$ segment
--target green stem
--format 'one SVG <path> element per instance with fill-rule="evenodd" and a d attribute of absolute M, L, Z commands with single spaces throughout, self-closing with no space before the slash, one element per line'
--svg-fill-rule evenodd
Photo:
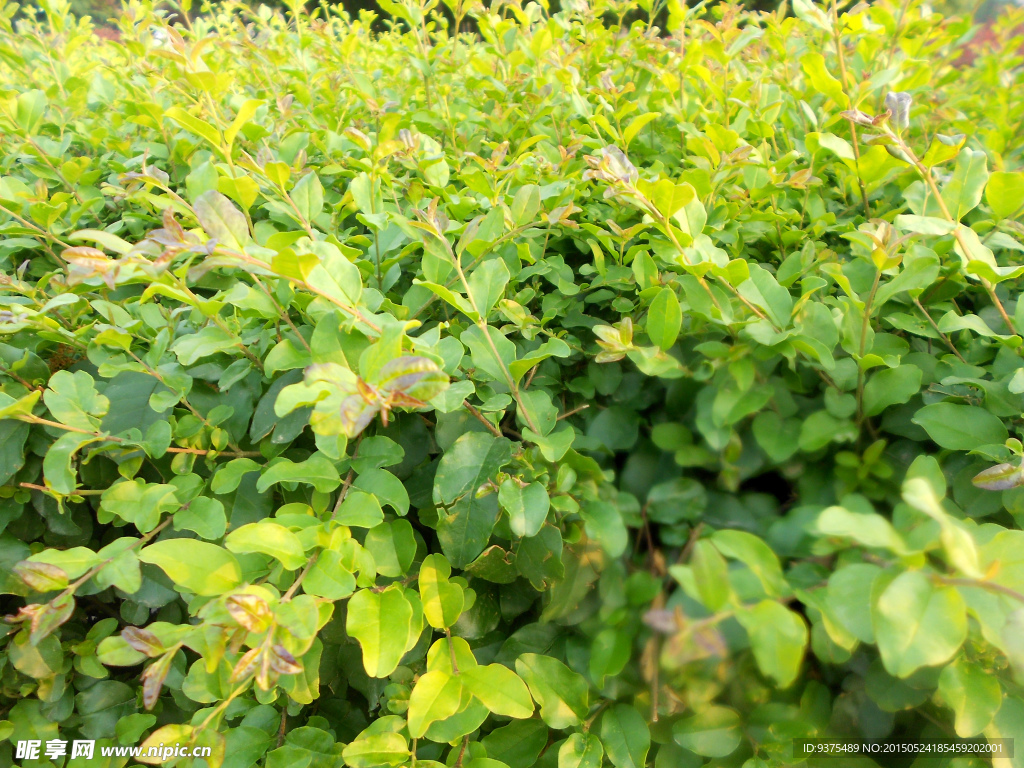
<path fill-rule="evenodd" d="M 866 351 L 867 334 L 870 327 L 871 308 L 880 283 L 881 271 L 877 269 L 873 283 L 863 310 L 863 315 L 859 348 L 857 396 L 857 420 L 858 428 L 863 422 L 863 409 L 864 371 L 861 363 Z"/>

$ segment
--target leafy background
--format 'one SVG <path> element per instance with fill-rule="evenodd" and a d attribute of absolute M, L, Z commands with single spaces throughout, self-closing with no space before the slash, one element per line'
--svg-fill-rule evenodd
<path fill-rule="evenodd" d="M 823 7 L 801 0 L 786 14 L 668 4 L 665 34 L 649 20 L 659 7 L 579 3 L 551 15 L 538 5 L 452 5 L 452 16 L 473 18 L 480 35 L 449 36 L 432 3 L 381 3 L 396 22 L 382 34 L 330 7 L 307 16 L 227 4 L 173 27 L 147 2 L 126 4 L 118 41 L 96 40 L 91 23 L 52 1 L 38 20 L 13 22 L 15 5 L 0 12 L 0 218 L 0 583 L 8 615 L 0 664 L 0 757 L 10 764 L 16 740 L 99 739 L 101 744 L 194 743 L 212 748 L 207 766 L 462 766 L 478 768 L 795 765 L 794 737 L 1003 739 L 1024 734 L 1024 494 L 1021 485 L 1024 303 L 1018 302 L 1023 205 L 1020 10 L 1001 18 L 971 64 L 960 56 L 975 27 L 919 2 Z"/>

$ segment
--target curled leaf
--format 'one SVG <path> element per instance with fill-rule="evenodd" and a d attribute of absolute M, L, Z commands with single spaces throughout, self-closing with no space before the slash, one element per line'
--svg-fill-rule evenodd
<path fill-rule="evenodd" d="M 275 672 L 279 674 L 296 674 L 302 672 L 302 667 L 288 650 L 279 644 L 274 644 L 269 651 L 269 658 L 270 668 Z"/>
<path fill-rule="evenodd" d="M 842 111 L 841 116 L 859 125 L 869 127 L 873 127 L 875 117 L 856 109 Z"/>
<path fill-rule="evenodd" d="M 636 183 L 640 177 L 636 168 L 619 148 L 615 146 L 607 146 L 602 148 L 598 156 L 584 156 L 585 160 L 590 167 L 583 175 L 583 180 L 599 180 L 614 184 L 631 185 Z"/>
<path fill-rule="evenodd" d="M 34 590 L 41 593 L 62 590 L 68 586 L 69 580 L 68 574 L 60 567 L 48 563 L 25 561 L 15 564 L 14 571 L 22 580 L 27 585 Z"/>
<path fill-rule="evenodd" d="M 143 673 L 141 677 L 143 684 L 143 704 L 147 710 L 152 709 L 156 704 L 164 682 L 170 669 L 173 658 L 177 651 L 176 647 L 174 650 L 163 655 L 160 659 L 149 666 Z"/>
<path fill-rule="evenodd" d="M 903 130 L 909 127 L 910 110 L 912 102 L 912 95 L 908 92 L 889 92 L 885 98 L 885 106 L 892 114 L 891 120 L 893 127 L 899 130 Z"/>
<path fill-rule="evenodd" d="M 68 286 L 75 286 L 94 276 L 100 276 L 109 289 L 114 289 L 116 282 L 116 278 L 120 265 L 118 261 L 110 258 L 101 250 L 88 246 L 76 246 L 62 251 L 62 257 L 68 264 Z"/>
<path fill-rule="evenodd" d="M 428 407 L 427 401 L 442 393 L 449 386 L 449 377 L 429 358 L 417 356 L 401 356 L 385 363 L 371 381 L 355 378 L 354 391 L 342 400 L 339 410 L 343 432 L 349 437 L 354 437 L 363 431 L 380 412 L 382 424 L 388 426 L 391 410 L 397 407 L 416 409 Z M 351 386 L 348 382 L 337 382 L 347 389 Z"/>
<path fill-rule="evenodd" d="M 69 595 L 61 599 L 57 599 L 50 603 L 29 605 L 21 607 L 17 614 L 4 617 L 7 623 L 25 623 L 29 629 L 29 643 L 34 646 L 71 618 L 75 608 L 75 599 Z"/>
<path fill-rule="evenodd" d="M 163 654 L 166 650 L 157 636 L 150 631 L 139 627 L 130 626 L 123 629 L 120 636 L 135 650 L 154 658 Z"/>
<path fill-rule="evenodd" d="M 985 490 L 998 491 L 1006 490 L 1021 486 L 1024 482 L 1024 468 L 1012 464 L 1004 463 L 989 468 L 979 473 L 972 479 L 972 483 L 977 487 Z"/>
<path fill-rule="evenodd" d="M 239 660 L 234 667 L 230 676 L 230 682 L 235 683 L 248 678 L 253 674 L 259 664 L 262 647 L 257 647 L 246 652 Z"/>
<path fill-rule="evenodd" d="M 226 601 L 226 609 L 234 620 L 251 632 L 261 633 L 267 630 L 273 617 L 269 606 L 265 600 L 257 595 L 247 594 L 229 596 Z"/>

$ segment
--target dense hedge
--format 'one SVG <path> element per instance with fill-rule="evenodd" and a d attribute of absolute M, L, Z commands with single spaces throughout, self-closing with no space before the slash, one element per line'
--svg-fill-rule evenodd
<path fill-rule="evenodd" d="M 578 2 L 550 17 L 537 5 L 453 6 L 475 18 L 482 37 L 447 38 L 411 0 L 381 4 L 408 24 L 379 37 L 337 15 L 291 18 L 229 4 L 176 29 L 135 0 L 120 20 L 121 42 L 100 41 L 53 0 L 39 23 L 0 24 L 0 581 L 8 616 L 0 664 L 0 762 L 10 764 L 18 740 L 93 739 L 104 745 L 195 743 L 213 748 L 207 766 L 681 767 L 797 764 L 795 737 L 994 739 L 1024 735 L 1024 494 L 1021 484 L 1024 302 L 1018 302 L 1024 197 L 1024 69 L 1007 44 L 1021 12 L 994 26 L 996 42 L 967 68 L 952 67 L 972 23 L 938 16 L 918 0 L 838 8 L 794 1 L 795 19 L 719 6 L 709 13 L 670 4 L 668 29 L 606 26 L 634 6 Z M 996 761 L 1001 768 L 1024 765 L 1024 742 Z"/>

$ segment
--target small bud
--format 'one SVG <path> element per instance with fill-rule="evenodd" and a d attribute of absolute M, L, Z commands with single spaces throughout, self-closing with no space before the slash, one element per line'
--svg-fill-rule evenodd
<path fill-rule="evenodd" d="M 998 491 L 1011 489 L 1024 484 L 1024 472 L 1020 466 L 1006 463 L 994 466 L 981 472 L 972 479 L 972 483 L 977 487 L 985 490 Z"/>
<path fill-rule="evenodd" d="M 910 108 L 912 101 L 912 97 L 910 93 L 906 92 L 889 92 L 885 99 L 885 106 L 892 113 L 891 122 L 893 127 L 899 131 L 903 130 L 909 127 Z"/>
<path fill-rule="evenodd" d="M 859 125 L 870 127 L 874 125 L 874 118 L 873 116 L 859 110 L 854 109 L 852 110 L 848 110 L 841 113 L 843 117 Z"/>

